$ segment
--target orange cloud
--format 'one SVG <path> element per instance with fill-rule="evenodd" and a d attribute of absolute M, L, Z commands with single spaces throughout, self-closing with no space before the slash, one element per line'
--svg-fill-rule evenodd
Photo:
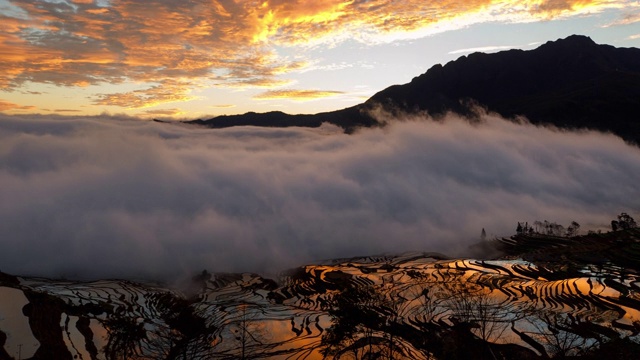
<path fill-rule="evenodd" d="M 173 108 L 171 109 L 160 109 L 143 111 L 146 115 L 157 116 L 173 116 L 180 115 L 184 113 L 181 109 Z"/>
<path fill-rule="evenodd" d="M 259 30 L 254 36 L 254 41 L 273 41 L 286 45 L 351 38 L 359 39 L 363 41 L 391 41 L 404 36 L 411 37 L 410 33 L 417 31 L 436 32 L 464 27 L 470 24 L 491 21 L 529 21 L 582 14 L 588 12 L 596 12 L 613 7 L 621 7 L 627 1 L 589 0 L 529 0 L 521 1 L 487 0 L 471 0 L 462 2 L 453 0 L 427 1 L 415 0 L 404 1 L 384 0 L 361 1 L 321 0 L 273 0 L 266 2 L 267 8 L 261 16 L 257 16 Z"/>
<path fill-rule="evenodd" d="M 58 113 L 62 112 L 66 113 L 73 112 L 79 112 L 82 110 L 76 109 L 56 109 L 53 111 Z"/>
<path fill-rule="evenodd" d="M 151 107 L 166 103 L 189 101 L 196 98 L 188 95 L 190 88 L 190 84 L 184 82 L 167 80 L 159 84 L 146 89 L 131 91 L 130 92 L 106 94 L 102 95 L 92 103 L 96 105 L 111 106 L 117 106 L 127 108 L 144 108 Z"/>
<path fill-rule="evenodd" d="M 487 21 L 519 22 L 593 13 L 611 8 L 639 8 L 637 2 L 609 0 L 471 0 L 467 1 L 447 0 L 424 1 L 420 0 L 265 0 L 258 6 L 255 1 L 197 0 L 186 1 L 164 0 L 111 0 L 105 5 L 89 0 L 71 0 L 52 2 L 44 0 L 13 0 L 10 5 L 14 10 L 0 14 L 0 89 L 17 89 L 27 82 L 46 83 L 62 86 L 80 86 L 128 83 L 147 84 L 147 89 L 120 94 L 105 94 L 96 103 L 127 107 L 145 107 L 163 103 L 189 100 L 186 89 L 189 85 L 244 86 L 272 87 L 286 84 L 279 75 L 309 67 L 309 62 L 279 56 L 275 46 L 293 46 L 335 42 L 350 39 L 366 42 L 377 42 L 416 37 Z M 166 84 L 167 79 L 182 82 L 180 86 Z M 167 89 L 177 90 L 175 94 L 167 93 Z"/>
<path fill-rule="evenodd" d="M 264 92 L 255 96 L 254 95 L 254 99 L 269 100 L 282 99 L 287 99 L 299 101 L 305 101 L 335 96 L 343 94 L 345 92 L 337 91 L 307 90 L 283 89 L 285 90 L 272 90 Z"/>
<path fill-rule="evenodd" d="M 0 112 L 2 112 L 12 110 L 33 110 L 37 108 L 34 106 L 26 106 L 20 105 L 0 99 Z"/>

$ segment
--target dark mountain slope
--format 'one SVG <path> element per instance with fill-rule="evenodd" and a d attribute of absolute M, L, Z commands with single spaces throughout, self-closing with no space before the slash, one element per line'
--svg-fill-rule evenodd
<path fill-rule="evenodd" d="M 378 123 L 375 119 L 367 114 L 362 106 L 356 106 L 336 111 L 316 114 L 306 114 L 292 115 L 277 111 L 265 113 L 259 113 L 251 112 L 239 115 L 225 115 L 206 120 L 197 120 L 187 122 L 189 123 L 202 125 L 213 128 L 223 128 L 237 126 L 289 127 L 293 126 L 306 127 L 318 127 L 324 122 L 331 123 L 342 127 L 348 134 L 360 127 L 369 127 L 376 126 Z"/>
<path fill-rule="evenodd" d="M 475 53 L 442 66 L 434 66 L 424 74 L 415 78 L 408 84 L 390 87 L 374 95 L 365 105 L 383 104 L 386 108 L 404 111 L 425 110 L 436 117 L 450 110 L 464 114 L 471 112 L 468 106 L 470 100 L 508 117 L 524 115 L 532 122 L 550 124 L 565 128 L 588 128 L 612 132 L 626 139 L 637 143 L 640 139 L 640 49 L 615 47 L 595 44 L 589 37 L 572 36 L 565 39 L 547 43 L 532 51 L 513 50 L 492 54 Z"/>
<path fill-rule="evenodd" d="M 310 115 L 293 115 L 277 112 L 263 114 L 249 113 L 242 115 L 222 116 L 207 120 L 198 120 L 191 122 L 217 128 L 241 125 L 270 126 L 275 127 L 296 126 L 317 127 L 324 121 L 343 127 L 348 133 L 358 127 L 379 125 L 377 121 L 369 115 L 372 108 L 381 105 L 391 113 L 425 111 L 437 118 L 449 111 L 471 116 L 476 112 L 472 104 L 477 104 L 506 117 L 525 116 L 534 124 L 550 124 L 563 128 L 586 128 L 612 132 L 631 142 L 640 143 L 640 48 L 617 48 L 607 45 L 597 45 L 589 37 L 573 35 L 567 38 L 547 43 L 531 51 L 513 50 L 490 54 L 476 53 L 462 57 L 445 65 L 436 65 L 407 84 L 392 86 L 376 94 L 363 104 L 337 111 Z"/>

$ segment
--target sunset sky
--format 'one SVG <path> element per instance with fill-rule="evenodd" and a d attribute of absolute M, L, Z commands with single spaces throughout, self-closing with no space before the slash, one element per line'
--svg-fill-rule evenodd
<path fill-rule="evenodd" d="M 441 0 L 277 0 L 273 1 L 201 0 L 0 0 L 0 112 L 7 114 L 48 114 L 79 115 L 120 114 L 143 117 L 186 118 L 278 110 L 290 113 L 311 113 L 338 109 L 357 104 L 389 85 L 407 82 L 437 63 L 444 63 L 474 51 L 491 52 L 511 48 L 532 49 L 545 42 L 575 34 L 588 35 L 596 42 L 622 47 L 640 47 L 640 1 L 576 0 L 475 0 L 463 1 Z"/>

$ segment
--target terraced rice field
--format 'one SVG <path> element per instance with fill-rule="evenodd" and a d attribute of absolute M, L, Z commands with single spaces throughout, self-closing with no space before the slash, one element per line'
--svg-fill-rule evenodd
<path fill-rule="evenodd" d="M 503 239 L 500 246 L 509 255 L 493 260 L 467 259 L 449 259 L 437 254 L 421 253 L 347 259 L 301 267 L 282 274 L 276 281 L 253 274 L 203 274 L 194 280 L 192 291 L 185 292 L 147 284 L 124 281 L 73 282 L 2 275 L 0 279 L 0 359 L 112 359 L 129 358 L 152 359 L 221 359 L 246 358 L 319 359 L 326 344 L 322 342 L 336 315 L 337 297 L 348 288 L 371 289 L 378 295 L 375 299 L 357 299 L 380 321 L 344 344 L 351 355 L 386 351 L 395 358 L 427 359 L 437 357 L 438 352 L 431 348 L 433 338 L 466 323 L 470 335 L 489 344 L 490 352 L 505 354 L 514 346 L 533 357 L 552 356 L 560 351 L 578 355 L 577 340 L 584 347 L 606 339 L 625 338 L 637 340 L 640 332 L 640 291 L 638 230 L 612 235 L 598 235 L 554 242 L 550 237 L 524 237 Z M 551 344 L 563 331 L 565 336 L 579 335 L 572 348 L 558 349 Z"/>

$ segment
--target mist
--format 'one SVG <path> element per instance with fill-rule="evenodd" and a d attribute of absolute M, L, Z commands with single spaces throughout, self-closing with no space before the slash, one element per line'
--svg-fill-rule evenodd
<path fill-rule="evenodd" d="M 604 228 L 620 211 L 636 216 L 640 208 L 640 150 L 607 133 L 563 131 L 508 121 L 487 113 L 475 124 L 452 115 L 440 122 L 417 119 L 390 122 L 385 128 L 363 129 L 350 136 L 329 125 L 316 129 L 295 128 L 275 129 L 249 127 L 211 129 L 128 119 L 0 115 L 0 271 L 16 274 L 89 279 L 102 277 L 139 278 L 170 278 L 207 269 L 212 272 L 274 272 L 325 259 L 410 251 L 433 251 L 455 256 L 464 254 L 469 245 L 478 241 L 483 227 L 489 236 L 512 236 L 518 221 L 550 220 L 567 226 L 573 219 L 582 225 L 581 230 Z"/>

